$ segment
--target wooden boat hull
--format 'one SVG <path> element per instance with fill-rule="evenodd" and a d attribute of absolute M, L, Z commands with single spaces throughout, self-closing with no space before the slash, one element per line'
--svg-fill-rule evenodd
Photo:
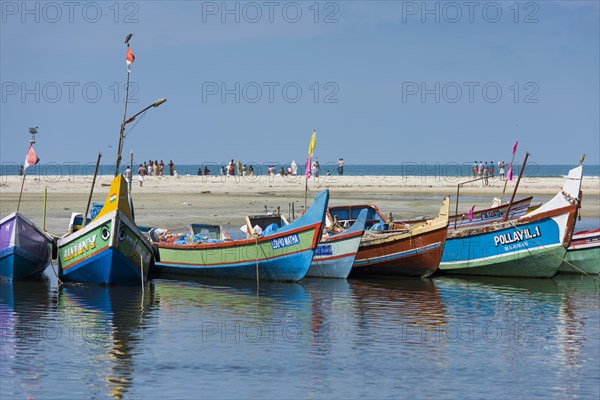
<path fill-rule="evenodd" d="M 266 236 L 215 243 L 200 243 L 188 245 L 180 245 L 157 242 L 159 256 L 153 271 L 163 274 L 192 275 L 220 278 L 249 279 L 280 281 L 297 281 L 303 279 L 309 268 L 322 232 L 322 226 L 329 197 L 329 193 L 326 189 L 317 196 L 311 208 L 299 219 Z"/>
<path fill-rule="evenodd" d="M 600 228 L 589 231 L 578 232 L 574 234 L 566 254 L 565 261 L 560 265 L 559 273 L 573 273 L 578 274 L 585 273 L 595 275 L 600 273 Z"/>
<path fill-rule="evenodd" d="M 363 210 L 352 227 L 341 233 L 331 236 L 324 241 L 322 240 L 317 247 L 316 252 L 306 276 L 311 277 L 331 278 L 346 279 L 349 275 L 356 257 L 363 234 L 367 214 L 367 210 Z"/>
<path fill-rule="evenodd" d="M 439 265 L 448 228 L 444 227 L 437 230 L 416 236 L 406 236 L 406 234 L 400 234 L 396 237 L 392 236 L 390 240 L 382 241 L 375 238 L 366 239 L 362 241 L 351 272 L 349 277 L 357 277 L 365 275 L 397 275 L 426 277 L 434 273 Z"/>
<path fill-rule="evenodd" d="M 150 265 L 153 259 L 154 251 L 151 245 L 124 215 L 117 210 L 96 220 L 76 233 L 59 240 L 59 278 L 64 281 L 104 284 L 131 285 L 139 284 L 147 279 Z"/>
<path fill-rule="evenodd" d="M 53 240 L 30 221 L 19 213 L 13 213 L 0 221 L 0 277 L 9 280 L 22 280 L 39 276 L 45 269 L 48 265 L 52 248 L 54 244 Z"/>
<path fill-rule="evenodd" d="M 413 227 L 407 232 L 398 233 L 387 231 L 380 233 L 366 232 L 361 242 L 350 276 L 355 277 L 366 275 L 397 275 L 426 277 L 434 273 L 438 267 L 446 238 L 448 223 L 449 197 L 446 197 L 437 218 L 421 222 Z"/>
<path fill-rule="evenodd" d="M 457 231 L 449 231 L 439 269 L 443 273 L 515 277 L 551 277 L 556 274 L 565 256 L 567 246 L 573 230 L 577 213 L 577 205 L 563 193 L 579 193 L 582 170 L 580 166 L 570 171 L 562 191 L 551 200 L 537 210 L 514 221 L 510 221 L 499 224 L 492 224 L 477 228 Z"/>

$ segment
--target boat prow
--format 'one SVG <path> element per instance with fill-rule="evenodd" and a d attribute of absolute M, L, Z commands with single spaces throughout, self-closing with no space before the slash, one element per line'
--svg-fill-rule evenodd
<path fill-rule="evenodd" d="M 112 180 L 106 202 L 100 212 L 89 224 L 74 232 L 66 235 L 58 240 L 59 254 L 59 277 L 65 281 L 124 285 L 139 284 L 147 279 L 149 269 L 154 257 L 154 250 L 151 244 L 139 231 L 133 221 L 133 217 L 129 204 L 127 184 L 120 174 Z"/>

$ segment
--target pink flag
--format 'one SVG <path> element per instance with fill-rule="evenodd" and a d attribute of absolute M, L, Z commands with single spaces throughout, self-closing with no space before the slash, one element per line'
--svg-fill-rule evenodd
<path fill-rule="evenodd" d="M 30 147 L 27 153 L 24 165 L 24 170 L 26 170 L 30 165 L 34 165 L 38 163 L 40 161 L 34 149 L 32 144 L 30 144 Z"/>
<path fill-rule="evenodd" d="M 517 149 L 518 143 L 518 141 L 516 141 L 513 146 L 512 149 L 512 155 L 515 155 Z"/>
<path fill-rule="evenodd" d="M 472 222 L 473 220 L 473 210 L 474 212 L 475 205 L 472 207 L 471 208 L 468 213 L 469 222 Z"/>
<path fill-rule="evenodd" d="M 310 155 L 307 159 L 305 169 L 305 176 L 307 180 L 310 179 L 311 175 L 311 160 Z"/>
<path fill-rule="evenodd" d="M 127 67 L 129 74 L 131 71 L 131 65 L 135 60 L 135 56 L 130 47 L 127 48 L 126 59 Z"/>
<path fill-rule="evenodd" d="M 510 164 L 509 167 L 508 171 L 507 176 L 508 181 L 513 181 L 513 173 L 512 164 Z"/>

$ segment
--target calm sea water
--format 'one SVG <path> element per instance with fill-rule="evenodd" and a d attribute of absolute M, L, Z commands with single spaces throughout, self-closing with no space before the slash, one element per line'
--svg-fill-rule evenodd
<path fill-rule="evenodd" d="M 0 398 L 303 398 L 496 398 L 596 398 L 600 397 L 600 289 L 597 277 L 559 276 L 552 279 L 471 279 L 439 277 L 433 279 L 305 280 L 298 284 L 261 282 L 257 290 L 256 282 L 157 279 L 146 285 L 144 293 L 140 287 L 102 287 L 94 285 L 58 285 L 50 270 L 46 271 L 50 278 L 41 282 L 0 282 Z"/>
<path fill-rule="evenodd" d="M 471 163 L 462 163 L 428 164 L 412 162 L 406 162 L 395 165 L 345 165 L 344 170 L 344 175 L 353 176 L 430 176 L 451 177 L 462 176 L 467 177 L 472 175 Z M 30 166 L 27 171 L 28 176 L 63 176 L 66 180 L 69 176 L 86 175 L 93 176 L 96 164 L 67 163 L 63 164 L 55 163 Z M 566 176 L 575 165 L 539 165 L 529 161 L 524 171 L 524 177 L 559 177 Z M 175 169 L 179 175 L 197 175 L 199 168 L 207 167 L 212 175 L 221 175 L 220 168 L 227 163 L 211 163 L 188 165 L 176 165 Z M 278 173 L 281 167 L 288 168 L 289 164 L 273 162 L 269 163 L 247 163 L 252 164 L 256 175 L 267 175 L 267 167 L 273 165 Z M 19 171 L 19 163 L 1 163 L 0 168 L 0 175 L 17 175 Z M 337 175 L 337 162 L 321 163 L 320 175 L 325 176 L 328 172 L 332 175 Z M 600 176 L 600 165 L 584 165 L 584 176 Z M 114 165 L 100 165 L 99 174 L 104 175 L 114 175 Z M 298 175 L 304 175 L 304 165 L 298 165 Z M 514 175 L 518 174 L 520 165 L 515 163 Z M 137 169 L 134 163 L 134 172 L 137 173 Z M 127 166 L 126 164 L 122 168 L 123 172 Z M 498 167 L 494 174 L 498 175 Z"/>

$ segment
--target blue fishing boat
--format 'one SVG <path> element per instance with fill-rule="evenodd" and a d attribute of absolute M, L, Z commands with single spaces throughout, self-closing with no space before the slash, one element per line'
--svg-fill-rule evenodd
<path fill-rule="evenodd" d="M 313 204 L 302 217 L 288 224 L 261 234 L 238 240 L 220 240 L 201 234 L 171 237 L 167 235 L 157 236 L 151 233 L 150 237 L 158 248 L 158 258 L 152 271 L 163 274 L 191 275 L 213 277 L 283 281 L 297 281 L 302 279 L 308 271 L 321 235 L 330 192 L 325 190 L 317 195 Z"/>
<path fill-rule="evenodd" d="M 499 276 L 538 277 L 551 277 L 556 274 L 566 254 L 576 220 L 583 167 L 579 166 L 570 171 L 562 190 L 552 199 L 536 210 L 515 220 L 481 226 L 476 228 L 456 229 L 449 229 L 439 269 L 445 273 Z"/>
<path fill-rule="evenodd" d="M 341 232 L 332 234 L 325 233 L 318 246 L 309 270 L 306 277 L 338 278 L 345 279 L 349 276 L 359 248 L 364 231 L 368 210 L 364 208 L 359 214 L 351 227 Z"/>
<path fill-rule="evenodd" d="M 51 251 L 54 244 L 53 238 L 34 224 L 20 213 L 15 212 L 0 220 L 0 277 L 10 280 L 22 280 L 38 276 L 44 271 L 50 260 Z"/>

